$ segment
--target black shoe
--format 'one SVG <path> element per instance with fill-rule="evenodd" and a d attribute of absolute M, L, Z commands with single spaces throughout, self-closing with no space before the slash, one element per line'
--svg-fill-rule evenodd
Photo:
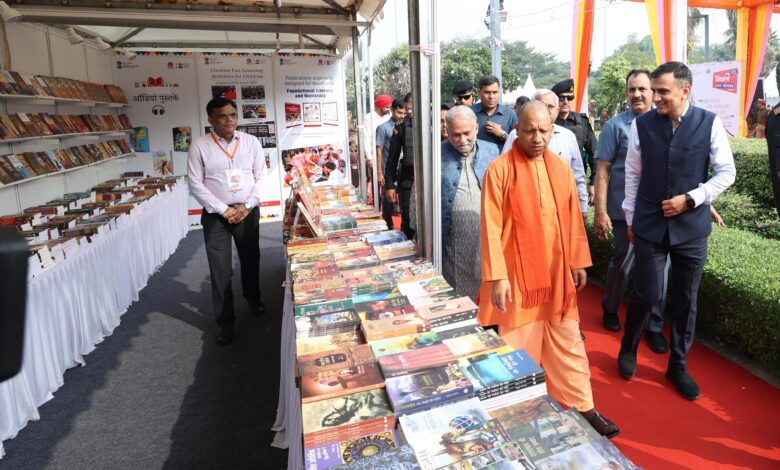
<path fill-rule="evenodd" d="M 250 309 L 250 313 L 255 316 L 262 316 L 265 312 L 265 307 L 263 302 L 260 298 L 255 300 L 249 300 Z"/>
<path fill-rule="evenodd" d="M 580 334 L 582 342 L 583 340 L 584 342 L 586 338 L 583 332 L 581 331 L 583 330 L 580 330 Z"/>
<path fill-rule="evenodd" d="M 617 436 L 620 432 L 619 428 L 612 422 L 598 413 L 595 408 L 585 412 L 579 412 L 597 432 L 601 435 L 611 439 Z"/>
<path fill-rule="evenodd" d="M 680 394 L 685 398 L 692 401 L 698 399 L 700 395 L 700 389 L 689 373 L 685 370 L 667 370 L 666 374 L 666 378 L 675 384 Z"/>
<path fill-rule="evenodd" d="M 618 355 L 618 370 L 621 376 L 626 379 L 630 379 L 635 375 L 637 363 L 636 358 L 636 353 L 626 352 L 621 349 Z"/>
<path fill-rule="evenodd" d="M 604 304 L 602 301 L 603 323 L 605 328 L 609 331 L 619 331 L 621 327 L 621 324 L 618 316 L 616 312 L 614 313 L 608 312 L 606 308 L 605 309 Z"/>
<path fill-rule="evenodd" d="M 233 324 L 228 322 L 227 324 L 219 325 L 218 328 L 216 340 L 217 344 L 222 345 L 226 345 L 230 344 L 233 340 Z"/>
<path fill-rule="evenodd" d="M 663 354 L 668 352 L 668 344 L 665 338 L 662 333 L 658 332 L 653 332 L 647 331 L 645 335 L 647 341 L 651 350 L 658 354 Z"/>

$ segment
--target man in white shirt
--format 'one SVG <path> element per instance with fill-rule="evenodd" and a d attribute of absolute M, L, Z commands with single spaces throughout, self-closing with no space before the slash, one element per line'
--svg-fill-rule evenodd
<path fill-rule="evenodd" d="M 374 102 L 374 110 L 366 114 L 364 117 L 361 129 L 362 149 L 364 155 L 367 163 L 367 178 L 371 181 L 373 170 L 372 166 L 373 164 L 376 142 L 376 133 L 377 127 L 390 119 L 390 109 L 393 99 L 390 95 L 383 94 L 377 96 Z"/>
<path fill-rule="evenodd" d="M 618 357 L 618 370 L 624 378 L 632 378 L 636 372 L 637 348 L 653 304 L 660 300 L 663 271 L 667 256 L 671 255 L 671 326 L 670 355 L 666 375 L 685 399 L 694 400 L 700 396 L 700 389 L 688 371 L 686 357 L 693 343 L 697 309 L 697 294 L 707 253 L 707 239 L 711 229 L 710 203 L 734 182 L 736 173 L 733 156 L 722 121 L 716 114 L 690 105 L 688 98 L 693 84 L 690 69 L 681 62 L 668 62 L 655 69 L 650 75 L 655 109 L 635 118 L 631 125 L 625 165 L 625 199 L 622 204 L 629 238 L 634 243 L 635 261 L 634 274 L 635 290 L 628 303 L 625 331 Z M 708 178 L 709 166 L 713 169 L 712 177 Z"/>
<path fill-rule="evenodd" d="M 553 133 L 548 148 L 563 159 L 569 165 L 572 170 L 577 188 L 578 197 L 584 223 L 587 218 L 588 195 L 587 180 L 578 143 L 573 132 L 557 124 L 553 124 Z M 546 105 L 554 123 L 559 111 L 558 96 L 549 89 L 538 89 L 531 98 L 541 102 Z M 517 130 L 513 129 L 508 136 L 501 153 L 508 152 L 517 136 Z"/>
<path fill-rule="evenodd" d="M 192 142 L 188 156 L 188 183 L 191 194 L 204 208 L 201 218 L 211 278 L 213 308 L 218 326 L 217 343 L 225 345 L 233 341 L 233 324 L 235 319 L 232 289 L 232 240 L 236 243 L 241 269 L 242 291 L 251 308 L 250 313 L 261 316 L 265 310 L 260 294 L 259 277 L 259 209 L 261 180 L 266 176 L 265 160 L 262 146 L 256 137 L 236 130 L 238 122 L 237 106 L 232 100 L 220 97 L 212 99 L 207 105 L 208 122 L 214 127 L 212 131 Z"/>

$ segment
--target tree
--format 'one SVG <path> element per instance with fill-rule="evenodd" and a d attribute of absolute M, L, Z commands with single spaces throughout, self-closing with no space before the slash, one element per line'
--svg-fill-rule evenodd
<path fill-rule="evenodd" d="M 491 74 L 492 70 L 491 61 L 491 52 L 486 39 L 484 40 L 455 40 L 444 44 L 441 49 L 441 96 L 442 102 L 451 102 L 451 91 L 456 81 L 462 79 L 467 79 L 476 84 L 482 76 Z M 501 85 L 504 91 L 513 90 L 520 86 L 520 78 L 511 66 L 506 53 L 502 53 L 502 81 Z"/>
<path fill-rule="evenodd" d="M 411 85 L 409 61 L 409 49 L 408 44 L 403 44 L 394 48 L 383 58 L 379 62 L 374 68 L 374 84 L 375 94 L 388 94 L 398 99 L 402 99 L 405 94 L 411 91 Z"/>
<path fill-rule="evenodd" d="M 609 115 L 614 115 L 620 107 L 625 99 L 625 94 L 624 96 L 626 75 L 634 68 L 627 58 L 623 56 L 616 56 L 604 61 L 599 69 L 600 75 L 596 85 L 596 99 L 598 109 L 607 108 Z"/>

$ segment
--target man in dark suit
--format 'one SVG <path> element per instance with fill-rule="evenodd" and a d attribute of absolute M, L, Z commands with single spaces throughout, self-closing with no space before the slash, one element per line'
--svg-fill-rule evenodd
<path fill-rule="evenodd" d="M 765 125 L 766 139 L 768 147 L 768 156 L 770 172 L 774 197 L 775 207 L 780 216 L 780 102 L 769 112 Z"/>
<path fill-rule="evenodd" d="M 666 255 L 671 256 L 671 351 L 666 376 L 686 399 L 695 400 L 700 396 L 699 387 L 688 371 L 686 357 L 694 338 L 697 308 L 697 294 L 707 253 L 707 239 L 711 229 L 710 203 L 734 182 L 736 173 L 732 153 L 722 121 L 713 113 L 690 105 L 688 100 L 692 85 L 691 70 L 681 62 L 668 62 L 655 69 L 650 75 L 655 109 L 637 117 L 631 125 L 625 167 L 625 198 L 623 205 L 629 237 L 635 246 L 635 290 L 628 303 L 626 324 L 618 359 L 618 370 L 624 378 L 632 378 L 636 371 L 637 347 L 648 319 L 652 305 L 660 299 Z M 710 165 L 713 169 L 713 177 L 706 179 Z"/>

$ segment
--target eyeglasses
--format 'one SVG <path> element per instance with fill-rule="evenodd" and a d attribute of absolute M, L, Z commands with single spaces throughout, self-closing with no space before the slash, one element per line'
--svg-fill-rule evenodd
<path fill-rule="evenodd" d="M 227 120 L 228 118 L 231 120 L 237 120 L 238 116 L 237 112 L 232 112 L 234 113 L 226 114 L 222 114 L 214 116 L 215 119 L 221 121 Z"/>
<path fill-rule="evenodd" d="M 576 97 L 572 94 L 570 95 L 558 95 L 559 100 L 562 101 L 566 101 L 570 102 L 574 100 L 575 98 Z"/>
<path fill-rule="evenodd" d="M 471 94 L 468 94 L 464 95 L 456 95 L 455 99 L 457 100 L 464 101 L 471 99 L 473 95 Z"/>

